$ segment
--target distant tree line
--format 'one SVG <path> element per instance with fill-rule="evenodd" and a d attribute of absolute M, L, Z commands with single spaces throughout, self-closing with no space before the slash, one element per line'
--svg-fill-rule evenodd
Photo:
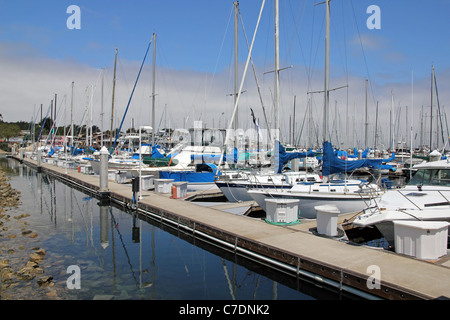
<path fill-rule="evenodd" d="M 47 138 L 51 130 L 53 129 L 52 133 L 61 136 L 65 134 L 72 136 L 70 132 L 71 125 L 63 126 L 58 126 L 53 128 L 53 123 L 52 119 L 48 118 L 42 120 L 38 123 L 33 124 L 25 121 L 9 122 L 4 122 L 2 114 L 0 114 L 0 149 L 8 151 L 11 149 L 8 146 L 9 139 L 22 136 L 26 141 L 30 141 L 33 139 L 32 132 L 34 129 L 34 141 L 38 140 L 40 133 L 41 135 L 41 139 Z M 86 137 L 86 125 L 81 126 L 74 124 L 74 135 L 76 138 L 83 139 Z M 130 128 L 126 130 L 126 134 L 138 134 L 139 130 L 135 128 Z M 93 124 L 92 129 L 93 134 L 101 132 L 100 128 Z M 105 137 L 110 137 L 110 129 L 103 132 Z M 112 137 L 116 136 L 118 128 L 112 130 Z M 169 132 L 174 131 L 170 129 L 165 129 Z M 26 131 L 25 135 L 20 133 Z"/>

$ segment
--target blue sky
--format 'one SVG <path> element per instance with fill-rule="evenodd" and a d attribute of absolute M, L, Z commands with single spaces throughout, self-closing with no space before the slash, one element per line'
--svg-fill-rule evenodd
<path fill-rule="evenodd" d="M 158 103 L 175 110 L 177 102 L 163 97 L 173 90 L 161 87 L 174 85 L 174 78 L 194 76 L 197 82 L 194 97 L 185 97 L 184 85 L 177 89 L 178 101 L 183 101 L 184 118 L 189 117 L 189 110 L 194 104 L 201 114 L 210 114 L 208 122 L 218 114 L 216 106 L 211 110 L 207 105 L 217 105 L 214 96 L 220 94 L 226 115 L 230 115 L 232 106 L 225 96 L 233 86 L 229 71 L 233 63 L 233 0 L 197 0 L 133 1 L 77 0 L 8 1 L 0 0 L 0 57 L 14 74 L 14 65 L 23 77 L 18 79 L 18 85 L 24 85 L 27 72 L 23 67 L 29 63 L 35 74 L 44 73 L 47 63 L 55 73 L 57 65 L 62 73 L 40 79 L 40 92 L 33 97 L 31 84 L 26 96 L 13 91 L 13 76 L 3 73 L 0 91 L 2 96 L 14 95 L 1 103 L 1 109 L 15 101 L 20 107 L 1 110 L 6 121 L 22 120 L 26 108 L 48 102 L 55 92 L 66 94 L 72 79 L 82 87 L 88 83 L 98 83 L 98 70 L 106 67 L 106 78 L 109 86 L 114 59 L 114 52 L 117 47 L 124 79 L 123 105 L 127 101 L 140 63 L 153 33 L 157 33 L 157 66 L 165 78 L 158 82 L 159 94 Z M 450 88 L 443 79 L 450 79 L 450 38 L 449 0 L 414 1 L 400 0 L 333 0 L 331 6 L 331 86 L 345 85 L 345 79 L 353 79 L 358 83 L 353 104 L 359 104 L 364 90 L 364 79 L 369 79 L 371 84 L 371 102 L 391 100 L 390 91 L 398 92 L 397 100 L 409 105 L 411 80 L 414 72 L 415 106 L 426 104 L 429 98 L 419 92 L 428 92 L 431 65 L 435 65 L 442 98 Z M 323 90 L 324 5 L 313 5 L 321 1 L 280 0 L 280 48 L 281 66 L 293 66 L 282 73 L 283 81 L 291 81 L 284 87 L 287 105 L 294 95 L 306 97 L 306 90 Z M 273 81 L 265 72 L 273 70 L 273 0 L 267 0 L 254 48 L 253 57 L 268 98 Z M 240 0 L 240 9 L 247 35 L 251 40 L 262 1 L 252 0 Z M 81 10 L 81 30 L 69 30 L 65 24 L 70 15 L 65 11 L 69 5 L 78 5 Z M 365 12 L 369 5 L 378 5 L 381 11 L 381 30 L 369 30 L 365 24 L 370 15 Z M 247 56 L 247 52 L 240 25 L 239 57 L 241 70 Z M 142 82 L 147 84 L 151 60 L 149 56 Z M 44 86 L 44 79 L 59 77 L 57 88 L 51 80 Z M 44 70 L 38 72 L 36 65 L 40 65 Z M 253 104 L 249 97 L 245 104 Z M 173 111 L 171 116 L 176 117 L 177 112 Z M 222 93 L 219 86 L 226 87 Z"/>
<path fill-rule="evenodd" d="M 39 1 L 1 1 L 0 3 L 0 38 L 1 42 L 27 43 L 36 48 L 35 53 L 58 59 L 71 59 L 97 67 L 110 66 L 115 47 L 120 49 L 123 58 L 139 61 L 153 32 L 158 34 L 159 41 L 169 64 L 175 68 L 203 71 L 213 71 L 227 26 L 230 22 L 227 38 L 231 40 L 233 22 L 229 20 L 233 1 L 215 0 L 184 1 L 180 0 L 156 1 L 106 1 L 102 0 L 76 1 L 47 0 Z M 344 36 L 347 44 L 348 60 L 358 48 L 357 37 L 362 36 L 365 46 L 365 52 L 369 69 L 387 71 L 401 67 L 400 71 L 416 69 L 419 74 L 433 63 L 444 68 L 448 66 L 447 59 L 450 50 L 447 33 L 449 25 L 447 13 L 450 8 L 450 0 L 419 1 L 395 0 L 334 0 L 332 4 L 332 49 L 335 65 L 342 63 Z M 289 63 L 303 63 L 299 50 L 299 40 L 306 56 L 310 50 L 317 51 L 317 68 L 322 64 L 322 50 L 317 50 L 317 44 L 322 45 L 323 29 L 323 5 L 314 7 L 314 1 L 280 0 L 281 32 L 281 44 L 291 51 Z M 254 55 L 267 57 L 266 51 L 272 52 L 272 40 L 267 39 L 272 27 L 273 3 L 267 0 Z M 240 5 L 248 36 L 251 37 L 261 1 L 241 0 Z M 66 26 L 67 15 L 66 10 L 73 3 L 81 8 L 81 30 L 68 30 Z M 377 4 L 381 10 L 381 30 L 367 30 L 366 21 L 370 15 L 366 13 L 367 6 Z M 293 30 L 295 22 L 298 30 Z M 233 43 L 228 43 L 229 49 Z"/>

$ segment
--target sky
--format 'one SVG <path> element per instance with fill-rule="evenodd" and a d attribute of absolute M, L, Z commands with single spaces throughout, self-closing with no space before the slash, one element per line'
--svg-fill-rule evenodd
<path fill-rule="evenodd" d="M 0 0 L 0 113 L 6 122 L 40 120 L 41 103 L 44 116 L 57 95 L 57 122 L 69 124 L 71 111 L 75 124 L 83 124 L 88 118 L 105 130 L 110 128 L 114 55 L 118 49 L 114 111 L 114 127 L 124 119 L 124 129 L 152 124 L 152 73 L 153 45 L 156 49 L 155 120 L 157 127 L 192 127 L 194 121 L 201 121 L 208 127 L 228 127 L 234 106 L 234 41 L 233 0 L 167 0 L 163 1 L 49 0 Z M 431 70 L 434 65 L 439 100 L 434 95 L 434 108 L 440 107 L 445 131 L 446 127 L 446 102 L 450 97 L 450 18 L 450 0 L 332 0 L 331 5 L 330 63 L 330 88 L 346 87 L 330 92 L 330 124 L 334 144 L 362 146 L 367 138 L 372 145 L 377 131 L 378 143 L 389 144 L 391 112 L 396 140 L 409 141 L 412 125 L 414 145 L 419 145 L 421 133 L 428 138 L 431 107 Z M 280 0 L 280 124 L 282 137 L 288 143 L 292 135 L 290 121 L 295 122 L 294 137 L 303 144 L 318 140 L 321 135 L 323 106 L 323 93 L 307 94 L 324 89 L 325 6 L 318 0 Z M 239 103 L 239 124 L 244 129 L 252 127 L 251 107 L 263 128 L 273 126 L 274 101 L 274 1 L 266 0 L 252 50 L 252 60 L 243 83 L 243 91 Z M 263 0 L 239 0 L 240 17 L 238 38 L 239 86 L 248 56 L 246 36 L 251 43 Z M 79 7 L 79 29 L 68 28 L 74 17 L 68 9 L 72 4 Z M 131 94 L 149 43 L 150 48 L 132 98 Z M 368 139 L 365 135 L 366 79 L 367 88 Z M 369 29 L 367 23 L 376 18 L 380 29 Z M 379 8 L 379 16 L 367 11 L 372 4 Z M 266 125 L 263 115 L 263 105 L 269 118 Z M 305 117 L 310 106 L 313 120 Z M 74 83 L 73 106 L 71 110 L 72 81 Z M 150 44 L 154 32 L 157 41 Z"/>

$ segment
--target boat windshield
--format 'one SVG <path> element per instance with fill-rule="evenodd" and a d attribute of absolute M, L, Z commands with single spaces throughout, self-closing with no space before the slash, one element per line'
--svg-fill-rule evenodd
<path fill-rule="evenodd" d="M 450 169 L 423 169 L 417 171 L 413 178 L 410 180 L 409 185 L 420 185 L 443 186 L 450 186 Z"/>

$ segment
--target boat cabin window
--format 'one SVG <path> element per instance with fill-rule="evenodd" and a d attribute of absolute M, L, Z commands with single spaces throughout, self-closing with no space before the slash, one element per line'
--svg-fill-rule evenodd
<path fill-rule="evenodd" d="M 443 186 L 450 186 L 450 169 L 421 169 L 423 170 L 418 170 L 414 176 L 409 183 L 409 185 L 420 185 Z"/>

